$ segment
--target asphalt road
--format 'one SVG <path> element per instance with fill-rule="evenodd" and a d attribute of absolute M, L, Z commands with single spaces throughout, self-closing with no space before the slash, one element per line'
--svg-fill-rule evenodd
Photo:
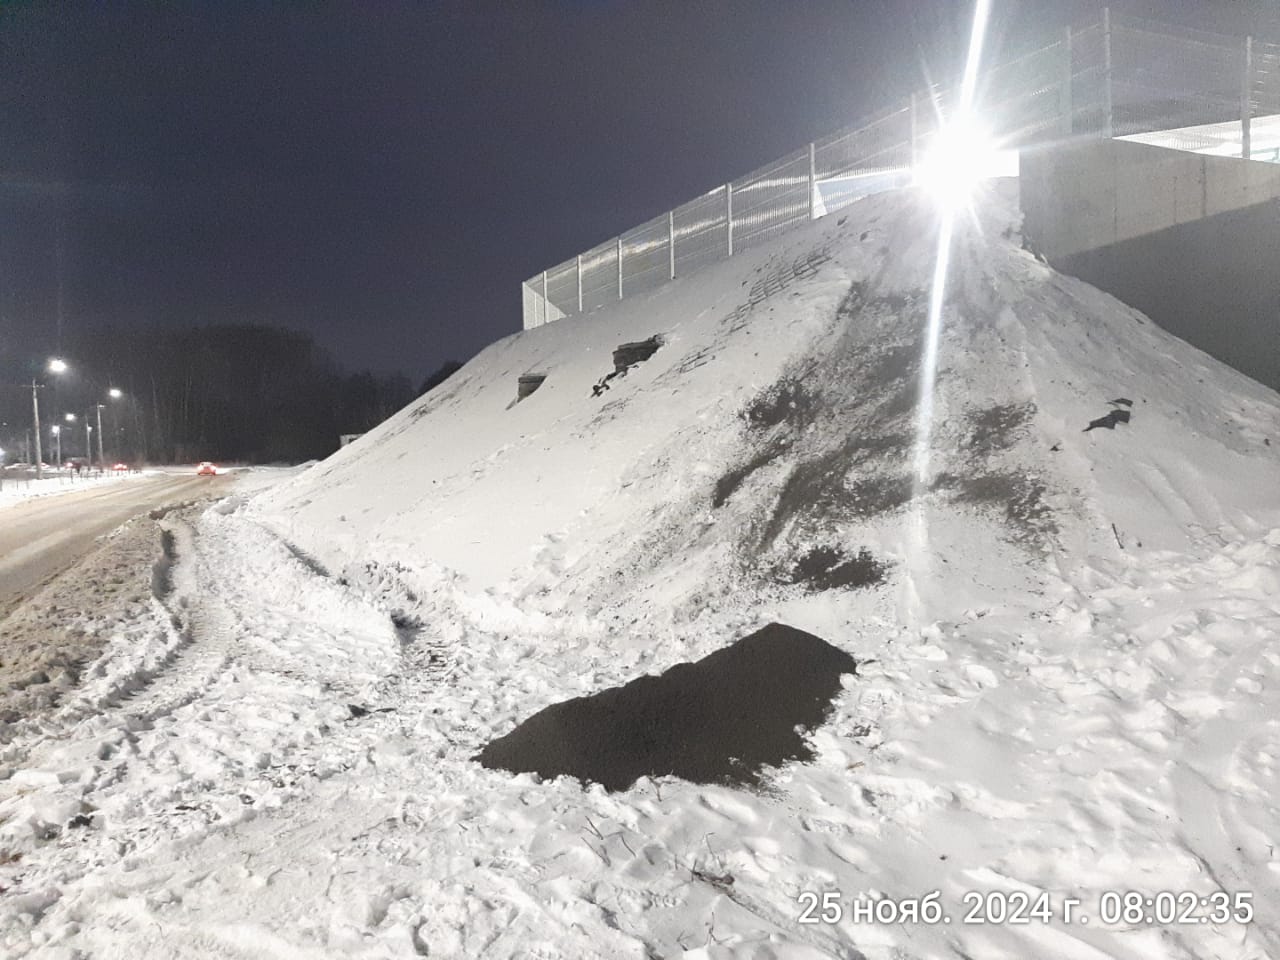
<path fill-rule="evenodd" d="M 160 507 L 230 492 L 231 477 L 199 477 L 192 475 L 162 475 L 127 479 L 74 492 L 22 501 L 0 508 L 0 618 L 57 575 L 71 566 L 91 549 L 95 539 L 134 517 Z"/>

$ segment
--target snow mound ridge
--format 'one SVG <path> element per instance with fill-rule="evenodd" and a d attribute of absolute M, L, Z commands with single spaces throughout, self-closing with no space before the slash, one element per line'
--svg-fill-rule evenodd
<path fill-rule="evenodd" d="M 878 196 L 755 251 L 611 308 L 520 333 L 492 345 L 449 381 L 356 443 L 251 505 L 256 514 L 331 570 L 395 559 L 426 592 L 442 567 L 469 589 L 495 591 L 526 609 L 598 613 L 642 595 L 671 622 L 689 622 L 709 607 L 803 592 L 792 571 L 816 550 L 866 558 L 886 573 L 875 593 L 894 614 L 929 620 L 1009 587 L 1038 590 L 1041 574 L 1128 549 L 1188 549 L 1206 529 L 1248 534 L 1280 521 L 1273 490 L 1280 468 L 1280 397 L 1173 337 L 1105 294 L 1054 272 L 1020 247 L 1015 184 L 1002 184 L 957 231 L 939 351 L 930 475 L 917 484 L 911 459 L 919 428 L 919 378 L 934 256 L 935 212 L 911 190 Z M 663 347 L 594 396 L 619 347 L 652 337 Z M 1085 430 L 1111 398 L 1131 399 L 1119 430 Z M 512 406 L 512 382 L 528 369 L 548 375 L 539 392 Z"/>

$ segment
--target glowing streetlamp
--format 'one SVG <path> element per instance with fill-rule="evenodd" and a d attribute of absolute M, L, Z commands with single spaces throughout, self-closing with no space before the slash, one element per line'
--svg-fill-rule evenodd
<path fill-rule="evenodd" d="M 61 427 L 55 424 L 51 428 L 51 432 L 54 438 L 56 445 L 56 469 L 61 470 L 62 464 L 60 441 L 61 435 Z"/>
<path fill-rule="evenodd" d="M 42 385 L 33 377 L 31 385 L 35 446 L 35 452 L 36 474 L 37 480 L 42 479 L 43 475 L 41 440 L 41 430 L 39 416 L 38 391 Z M 68 368 L 66 362 L 58 358 L 50 358 L 47 362 L 47 371 L 56 374 L 64 373 Z"/>

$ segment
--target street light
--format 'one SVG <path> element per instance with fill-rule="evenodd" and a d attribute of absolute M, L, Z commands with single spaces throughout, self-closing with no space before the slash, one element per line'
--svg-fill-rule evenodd
<path fill-rule="evenodd" d="M 113 455 L 120 460 L 120 432 L 115 404 L 112 408 L 113 446 Z M 108 391 L 109 398 L 114 401 L 124 397 L 123 391 L 118 388 L 111 387 Z M 99 445 L 101 458 L 102 431 L 99 412 Z"/>
<path fill-rule="evenodd" d="M 34 376 L 31 383 L 34 429 L 36 473 L 37 480 L 43 479 L 43 471 L 41 441 L 41 430 L 39 416 L 38 391 L 42 385 Z M 58 358 L 50 358 L 47 362 L 47 369 L 49 373 L 60 374 L 65 372 L 68 368 L 66 362 Z"/>
<path fill-rule="evenodd" d="M 105 471 L 105 460 L 103 450 L 102 430 L 101 419 L 101 410 L 105 405 L 101 403 L 96 403 L 95 409 L 97 424 L 98 442 L 97 440 L 99 463 L 100 470 Z"/>
<path fill-rule="evenodd" d="M 63 463 L 61 455 L 60 441 L 61 435 L 61 427 L 55 424 L 51 427 L 51 431 L 56 443 L 56 458 L 57 468 L 60 472 Z"/>

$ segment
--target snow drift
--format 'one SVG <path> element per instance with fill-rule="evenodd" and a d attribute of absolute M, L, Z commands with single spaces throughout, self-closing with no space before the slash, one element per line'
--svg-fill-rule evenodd
<path fill-rule="evenodd" d="M 935 213 L 913 192 L 881 195 L 653 293 L 506 338 L 379 429 L 269 493 L 176 520 L 172 586 L 148 628 L 122 626 L 73 704 L 15 737 L 0 755 L 0 947 L 9 956 L 253 957 L 298 956 L 889 958 L 1259 958 L 1280 955 L 1280 756 L 1275 737 L 1280 708 L 1280 398 L 1087 285 L 1058 275 L 1021 248 L 1013 185 L 1005 184 L 959 225 L 942 330 L 928 474 L 916 477 L 920 355 L 934 253 Z M 626 790 L 483 768 L 474 758 L 483 746 L 545 708 L 696 660 L 774 621 L 817 635 L 858 662 L 796 761 L 765 769 L 756 788 L 642 777 Z M 1253 922 L 1106 923 L 1098 909 L 1107 890 L 1251 899 Z M 920 899 L 935 890 L 950 924 L 854 922 L 855 899 Z M 1050 921 L 976 923 L 1015 894 L 1045 901 Z M 659 348 L 610 379 L 616 348 L 655 338 Z M 839 922 L 800 923 L 805 904 L 823 895 L 843 908 Z M 546 378 L 519 401 L 521 376 Z"/>
<path fill-rule="evenodd" d="M 599 613 L 610 604 L 643 595 L 654 600 L 653 614 L 684 623 L 720 597 L 746 598 L 791 581 L 797 563 L 817 548 L 863 557 L 891 568 L 899 614 L 931 620 L 974 604 L 989 585 L 1033 584 L 1040 573 L 1132 548 L 1183 549 L 1212 530 L 1256 535 L 1280 518 L 1276 395 L 1176 339 L 1095 289 L 1056 274 L 1020 248 L 1011 182 L 959 229 L 944 317 L 929 482 L 918 489 L 911 472 L 921 347 L 936 235 L 933 209 L 908 192 L 871 198 L 837 221 L 829 218 L 752 252 L 613 307 L 518 334 L 491 346 L 439 389 L 259 504 L 284 535 L 335 568 L 385 561 L 447 568 L 473 590 L 490 590 L 540 609 Z M 591 387 L 612 370 L 614 348 L 659 335 L 663 346 L 596 398 Z M 1131 401 L 1131 422 L 1111 431 L 1083 431 L 1118 398 Z M 546 375 L 539 391 L 515 405 L 517 378 L 531 370 Z"/>

